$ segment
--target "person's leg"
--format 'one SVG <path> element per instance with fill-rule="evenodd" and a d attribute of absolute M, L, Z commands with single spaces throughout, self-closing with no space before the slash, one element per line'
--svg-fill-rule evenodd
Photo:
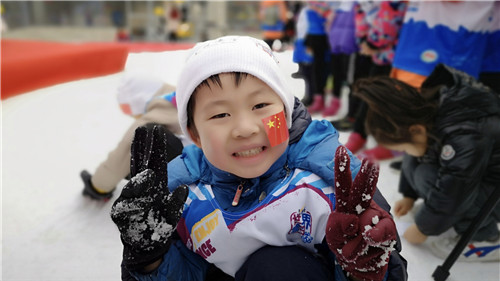
<path fill-rule="evenodd" d="M 157 123 L 151 123 L 143 124 L 148 121 L 143 119 L 139 119 L 129 128 L 122 139 L 114 150 L 109 153 L 107 159 L 100 164 L 93 175 L 92 175 L 85 170 L 81 172 L 81 176 L 84 183 L 83 194 L 93 199 L 106 201 L 111 198 L 116 187 L 119 182 L 130 174 L 130 148 L 135 133 L 135 129 L 141 126 L 153 126 Z M 157 124 L 164 126 L 167 136 L 167 145 L 168 143 L 167 157 L 169 161 L 182 153 L 183 145 L 179 138 L 169 131 L 165 125 Z"/>
<path fill-rule="evenodd" d="M 400 153 L 392 151 L 378 144 L 376 147 L 363 151 L 360 157 L 366 157 L 378 160 L 383 160 L 390 159 L 394 157 Z M 362 120 L 360 121 L 356 121 L 354 125 L 354 131 L 357 132 L 366 139 L 366 132 L 364 126 L 365 121 L 366 117 L 367 108 L 366 103 L 364 106 L 360 106 L 360 109 L 357 114 L 356 120 Z M 383 76 L 389 76 L 391 69 L 391 65 L 380 65 L 372 64 L 369 74 L 370 77 Z M 363 102 L 360 103 L 364 104 Z"/>
<path fill-rule="evenodd" d="M 425 198 L 430 189 L 434 187 L 438 174 L 439 167 L 435 165 L 429 164 L 425 164 L 419 163 L 416 158 L 405 154 L 403 158 L 402 169 L 401 177 L 399 185 L 399 191 L 404 194 L 408 195 L 411 197 Z"/>
<path fill-rule="evenodd" d="M 341 89 L 343 85 L 347 80 L 347 76 L 349 60 L 350 55 L 344 54 L 332 54 L 331 59 L 331 72 L 333 76 L 333 89 L 332 93 L 334 97 L 339 98 L 341 93 Z"/>
<path fill-rule="evenodd" d="M 365 127 L 364 124 L 368 107 L 365 102 L 360 101 L 360 102 L 353 125 L 353 132 L 349 136 L 347 143 L 345 145 L 352 153 L 356 153 L 364 147 L 366 143 L 367 139 L 367 135 L 365 131 Z"/>
<path fill-rule="evenodd" d="M 364 117 L 366 114 L 366 108 L 362 108 L 363 102 L 358 98 L 353 96 L 352 89 L 349 95 L 348 105 L 349 103 L 348 113 L 345 119 L 331 123 L 338 129 L 344 131 L 349 130 L 353 130 L 351 143 L 356 141 L 356 145 L 352 146 L 357 148 L 356 151 L 362 148 L 366 142 L 366 135 L 364 132 Z M 359 79 L 368 77 L 372 68 L 373 63 L 370 56 L 358 54 L 352 54 L 354 63 L 349 62 L 350 67 L 352 67 L 353 76 L 352 79 L 354 82 Z M 360 118 L 362 120 L 355 121 Z"/>
<path fill-rule="evenodd" d="M 311 105 L 313 99 L 312 78 L 312 65 L 309 63 L 302 65 L 302 72 L 305 85 L 305 93 L 304 97 L 302 101 L 305 106 L 307 106 Z"/>
<path fill-rule="evenodd" d="M 500 237 L 500 233 L 498 228 L 498 224 L 500 221 L 500 204 L 498 204 L 491 213 L 482 223 L 475 234 L 471 239 L 473 241 L 497 241 Z M 481 188 L 477 193 L 475 197 L 474 203 L 462 219 L 457 223 L 454 226 L 455 231 L 459 234 L 463 234 L 467 229 L 470 223 L 475 219 L 477 215 L 482 209 L 492 193 L 493 189 L 491 188 Z M 499 188 L 498 186 L 492 188 Z"/>
<path fill-rule="evenodd" d="M 345 54 L 332 54 L 331 59 L 331 72 L 333 76 L 333 85 L 332 92 L 333 96 L 329 105 L 325 108 L 323 112 L 323 116 L 332 116 L 336 115 L 341 105 L 340 101 L 341 95 L 341 90 L 343 86 L 347 80 L 347 75 L 349 63 L 349 55 Z"/>
<path fill-rule="evenodd" d="M 334 265 L 332 263 L 331 270 L 322 258 L 299 246 L 286 246 L 282 247 L 266 246 L 253 253 L 236 273 L 235 278 L 236 281 L 287 281 L 291 280 L 312 281 L 321 281 L 334 280 L 333 269 Z"/>
<path fill-rule="evenodd" d="M 328 44 L 326 36 L 316 35 L 308 35 L 306 41 L 307 46 L 312 49 L 313 55 L 311 82 L 311 86 L 313 97 L 313 103 L 309 108 L 310 112 L 319 112 L 323 110 L 324 106 L 324 90 L 326 81 L 325 77 L 325 73 L 326 67 L 325 57 L 327 50 Z"/>
<path fill-rule="evenodd" d="M 403 159 L 401 179 L 399 189 L 401 193 L 415 197 L 425 198 L 431 188 L 433 188 L 438 175 L 438 166 L 427 164 L 419 164 L 415 158 L 406 155 Z M 482 224 L 480 228 L 472 238 L 475 241 L 495 240 L 499 238 L 499 232 L 497 224 L 500 219 L 495 213 L 492 213 Z M 487 200 L 491 191 L 488 192 L 484 191 L 478 193 L 473 207 L 467 212 L 467 216 L 462 219 L 454 225 L 455 231 L 459 234 L 463 234 L 471 222 Z"/>

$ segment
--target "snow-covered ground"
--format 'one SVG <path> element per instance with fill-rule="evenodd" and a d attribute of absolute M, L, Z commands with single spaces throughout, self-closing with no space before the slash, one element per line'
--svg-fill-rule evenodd
<path fill-rule="evenodd" d="M 3 281 L 22 280 L 52 281 L 57 280 L 120 280 L 121 246 L 118 232 L 109 215 L 110 208 L 125 181 L 121 183 L 112 201 L 105 203 L 92 201 L 81 195 L 82 184 L 79 174 L 82 169 L 88 169 L 91 173 L 117 143 L 133 120 L 121 112 L 116 101 L 116 88 L 124 72 L 117 74 L 61 84 L 10 98 L 2 102 L 2 225 L 2 263 L 0 269 Z M 130 54 L 125 71 L 149 71 L 155 75 L 161 75 L 167 81 L 175 85 L 186 51 L 171 51 L 173 52 Z M 430 239 L 422 246 L 413 246 L 403 240 L 403 255 L 408 261 L 409 280 L 432 280 L 431 274 L 443 261 L 433 256 L 428 250 Z M 457 263 L 451 268 L 449 280 L 500 280 L 499 263 Z M 399 174 L 389 168 L 389 161 L 381 162 L 381 173 L 378 186 L 391 205 L 399 198 L 397 187 Z M 291 61 L 291 50 L 277 55 L 288 78 L 298 67 Z M 304 86 L 303 80 L 289 78 L 295 95 L 302 97 Z M 402 231 L 412 220 L 411 215 L 396 219 L 397 227 Z M 347 133 L 341 133 L 341 141 L 347 140 Z"/>

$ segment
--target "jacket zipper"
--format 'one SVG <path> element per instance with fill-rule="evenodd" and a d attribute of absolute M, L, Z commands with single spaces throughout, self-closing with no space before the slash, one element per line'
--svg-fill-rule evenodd
<path fill-rule="evenodd" d="M 234 197 L 232 203 L 232 205 L 233 207 L 238 205 L 239 204 L 239 200 L 241 196 L 241 194 L 243 190 L 245 181 L 242 181 L 238 186 Z"/>

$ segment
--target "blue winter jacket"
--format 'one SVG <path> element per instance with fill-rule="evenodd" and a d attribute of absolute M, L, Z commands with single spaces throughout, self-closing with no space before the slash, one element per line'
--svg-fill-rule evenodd
<path fill-rule="evenodd" d="M 232 214 L 238 214 L 252 209 L 260 202 L 259 198 L 264 190 L 269 198 L 275 190 L 268 189 L 280 184 L 289 176 L 290 172 L 298 169 L 312 172 L 318 176 L 329 186 L 334 186 L 333 160 L 336 149 L 340 144 L 338 138 L 338 133 L 329 121 L 312 121 L 304 106 L 296 99 L 293 117 L 293 125 L 290 131 L 290 144 L 286 151 L 266 173 L 259 178 L 249 179 L 243 179 L 218 169 L 208 162 L 199 148 L 191 146 L 185 148 L 183 154 L 172 161 L 168 164 L 169 178 L 169 189 L 173 190 L 181 184 L 198 184 L 198 186 L 210 186 L 210 192 L 205 192 L 203 196 L 217 198 L 216 202 L 221 209 Z M 210 265 L 202 256 L 187 248 L 192 247 L 191 241 L 176 240 L 171 246 L 169 250 L 164 256 L 163 262 L 157 270 L 147 275 L 142 275 L 135 272 L 131 273 L 139 280 L 203 280 Z M 386 280 L 406 280 L 406 261 L 399 255 L 400 243 L 397 244 L 397 251 L 392 252 Z M 235 208 L 231 205 L 237 186 L 244 181 L 246 192 L 242 193 L 239 203 Z M 389 206 L 378 190 L 373 199 L 383 208 L 389 212 Z M 351 154 L 351 169 L 353 177 L 358 173 L 360 166 L 360 161 Z M 336 270 L 336 280 L 347 280 L 339 266 Z M 190 194 L 188 201 L 192 198 L 194 203 L 196 195 Z M 177 230 L 183 237 L 183 231 L 179 225 Z M 325 243 L 323 239 L 314 243 L 319 244 Z M 333 192 L 329 198 L 334 202 Z M 206 217 L 213 214 L 209 214 L 201 215 Z"/>

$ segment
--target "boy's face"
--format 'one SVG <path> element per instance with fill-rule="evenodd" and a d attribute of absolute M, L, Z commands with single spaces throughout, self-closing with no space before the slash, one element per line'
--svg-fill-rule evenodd
<path fill-rule="evenodd" d="M 426 152 L 428 144 L 427 139 L 428 139 L 427 132 L 426 128 L 422 125 L 412 125 L 409 129 L 411 136 L 411 142 L 401 143 L 397 144 L 383 145 L 387 148 L 393 150 L 405 152 L 409 155 L 416 157 L 422 157 Z"/>
<path fill-rule="evenodd" d="M 195 103 L 193 119 L 198 134 L 190 132 L 194 143 L 203 150 L 205 156 L 211 164 L 218 168 L 243 178 L 252 178 L 260 176 L 268 170 L 271 166 L 285 151 L 289 140 L 275 146 L 271 147 L 262 119 L 283 111 L 284 107 L 282 100 L 269 86 L 260 80 L 250 75 L 244 77 L 238 87 L 234 84 L 234 76 L 230 74 L 220 74 L 222 88 L 209 82 L 210 88 L 205 86 L 200 88 L 195 95 Z"/>

